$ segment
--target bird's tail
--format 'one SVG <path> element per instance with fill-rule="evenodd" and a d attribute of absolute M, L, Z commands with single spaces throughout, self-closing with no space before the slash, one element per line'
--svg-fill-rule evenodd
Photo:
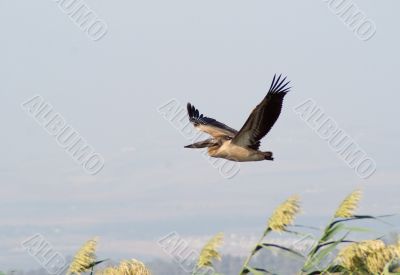
<path fill-rule="evenodd" d="M 269 151 L 265 152 L 263 152 L 265 160 L 272 160 L 270 161 L 274 160 L 273 155 L 273 153 Z"/>

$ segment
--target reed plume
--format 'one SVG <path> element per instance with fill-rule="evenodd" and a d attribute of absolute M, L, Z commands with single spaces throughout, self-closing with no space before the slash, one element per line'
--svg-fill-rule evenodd
<path fill-rule="evenodd" d="M 80 274 L 87 271 L 92 267 L 95 262 L 96 258 L 95 252 L 97 244 L 97 238 L 93 238 L 95 239 L 88 240 L 78 251 L 75 255 L 73 260 L 70 265 L 69 270 L 68 268 L 67 274 Z"/>
<path fill-rule="evenodd" d="M 275 210 L 270 218 L 269 217 L 268 224 L 268 228 L 274 231 L 280 232 L 285 230 L 287 226 L 293 224 L 296 214 L 298 214 L 300 210 L 300 201 L 299 196 L 295 195 L 290 197 L 283 203 L 277 208 Z"/>
<path fill-rule="evenodd" d="M 121 261 L 119 265 L 114 267 L 108 267 L 96 273 L 99 275 L 151 275 L 151 273 L 149 269 L 145 266 L 145 264 L 137 260 L 133 259 L 129 260 L 127 260 Z"/>
<path fill-rule="evenodd" d="M 223 241 L 224 234 L 221 232 L 212 237 L 203 248 L 200 253 L 200 255 L 196 266 L 199 269 L 206 267 L 212 267 L 212 261 L 215 260 L 221 260 L 221 256 L 219 252 L 218 253 L 218 248 L 222 245 Z"/>
<path fill-rule="evenodd" d="M 252 258 L 256 253 L 262 249 L 268 249 L 269 247 L 273 247 L 287 251 L 296 255 L 299 254 L 295 251 L 283 246 L 275 245 L 264 242 L 264 240 L 268 234 L 272 231 L 281 232 L 286 230 L 287 226 L 293 224 L 295 217 L 300 211 L 300 199 L 298 195 L 294 195 L 289 197 L 286 201 L 276 208 L 271 216 L 268 220 L 267 226 L 259 240 L 252 250 L 248 257 L 246 259 L 239 274 L 241 275 L 250 273 L 251 272 L 255 273 L 261 271 L 261 269 L 258 270 L 251 267 L 249 265 Z M 265 269 L 264 272 L 268 273 Z"/>
<path fill-rule="evenodd" d="M 340 265 L 341 265 L 351 272 L 362 272 L 376 274 L 380 273 L 384 270 L 385 266 L 389 263 L 394 259 L 400 257 L 400 247 L 397 245 L 385 245 L 384 241 L 378 240 L 369 240 L 356 243 L 354 243 L 347 246 L 340 251 L 338 257 L 338 261 Z"/>
<path fill-rule="evenodd" d="M 348 195 L 343 201 L 338 208 L 334 216 L 336 218 L 350 218 L 354 216 L 354 213 L 358 206 L 358 204 L 362 196 L 362 191 L 357 189 Z"/>

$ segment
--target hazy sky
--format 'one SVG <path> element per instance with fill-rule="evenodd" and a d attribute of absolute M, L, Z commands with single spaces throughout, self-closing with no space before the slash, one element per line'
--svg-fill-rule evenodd
<path fill-rule="evenodd" d="M 357 1 L 358 6 L 376 25 L 376 34 L 367 41 L 362 41 L 339 19 L 324 0 L 306 1 L 175 1 L 84 1 L 108 26 L 108 32 L 99 41 L 92 41 L 53 0 L 38 1 L 0 1 L 0 25 L 1 31 L 0 56 L 2 125 L 0 171 L 1 178 L 0 207 L 0 268 L 39 268 L 38 264 L 21 247 L 20 242 L 37 233 L 42 234 L 61 254 L 70 255 L 86 240 L 94 236 L 100 236 L 99 254 L 114 258 L 123 257 L 144 259 L 163 255 L 155 240 L 174 230 L 186 238 L 202 238 L 220 231 L 240 235 L 260 234 L 272 209 L 292 194 L 301 194 L 304 209 L 299 221 L 321 225 L 344 196 L 357 187 L 362 187 L 365 194 L 359 213 L 400 213 L 399 190 L 399 100 L 398 75 L 400 70 L 399 1 Z M 274 152 L 275 162 L 241 163 L 240 172 L 228 181 L 197 151 L 183 148 L 189 141 L 156 110 L 174 98 L 184 106 L 188 100 L 206 114 L 239 130 L 254 106 L 264 97 L 274 73 L 284 73 L 292 81 L 293 89 L 287 96 L 279 120 L 261 147 Z M 312 99 L 374 159 L 377 165 L 376 173 L 367 180 L 360 179 L 292 109 L 307 98 Z M 41 95 L 105 160 L 104 168 L 95 176 L 88 175 L 20 105 L 35 95 Z"/>

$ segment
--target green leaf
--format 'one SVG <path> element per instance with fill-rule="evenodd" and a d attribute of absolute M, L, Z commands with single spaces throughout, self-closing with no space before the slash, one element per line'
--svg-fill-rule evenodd
<path fill-rule="evenodd" d="M 396 216 L 395 214 L 391 214 L 389 215 L 381 215 L 377 216 L 367 215 L 354 215 L 353 217 L 349 218 L 347 218 L 339 219 L 330 224 L 330 226 L 333 226 L 337 224 L 349 221 L 359 220 L 366 219 L 372 219 L 377 220 L 383 223 L 388 224 L 390 224 L 379 218 L 385 218 L 389 217 Z"/>
<path fill-rule="evenodd" d="M 325 259 L 327 255 L 334 251 L 339 244 L 342 243 L 343 239 L 343 237 L 341 240 L 335 241 L 328 245 L 327 245 L 312 257 L 308 260 L 306 264 L 303 268 L 303 271 L 307 271 L 306 272 L 310 271 L 314 268 L 319 264 L 321 263 L 321 261 Z"/>
<path fill-rule="evenodd" d="M 282 246 L 276 244 L 268 243 L 262 243 L 261 246 L 265 248 L 269 248 L 272 247 L 276 248 L 292 253 L 297 256 L 302 257 L 300 258 L 305 258 L 303 257 L 305 256 L 300 253 L 292 249 Z"/>
<path fill-rule="evenodd" d="M 89 269 L 101 263 L 110 260 L 108 259 L 103 259 L 105 260 L 96 261 L 90 264 L 87 268 L 88 269 Z"/>
<path fill-rule="evenodd" d="M 257 253 L 262 247 L 262 245 L 258 244 L 257 245 L 254 250 L 252 254 L 253 255 Z"/>
<path fill-rule="evenodd" d="M 259 275 L 270 274 L 274 274 L 264 269 L 260 268 L 252 268 L 248 266 L 246 266 L 245 269 L 247 269 L 248 272 L 244 274 L 249 274 L 247 273 L 250 272 L 254 275 Z"/>
<path fill-rule="evenodd" d="M 352 232 L 371 233 L 377 233 L 377 231 L 375 230 L 364 227 L 345 226 L 344 229 L 345 229 Z"/>
<path fill-rule="evenodd" d="M 328 242 L 318 244 L 315 250 L 316 252 L 320 249 L 328 245 L 330 245 L 338 241 L 330 241 Z M 342 243 L 354 243 L 354 241 L 350 240 L 344 240 L 343 238 L 340 240 L 338 240 Z"/>
<path fill-rule="evenodd" d="M 324 242 L 328 240 L 333 239 L 333 235 L 334 236 L 338 233 L 344 230 L 346 225 L 339 223 L 333 226 L 329 226 L 324 235 L 321 239 L 322 242 Z"/>

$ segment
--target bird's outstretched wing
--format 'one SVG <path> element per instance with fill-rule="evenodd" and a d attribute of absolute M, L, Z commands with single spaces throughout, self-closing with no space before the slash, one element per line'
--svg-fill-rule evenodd
<path fill-rule="evenodd" d="M 198 110 L 192 105 L 188 102 L 187 107 L 190 122 L 199 130 L 204 132 L 214 137 L 214 138 L 223 136 L 227 136 L 233 138 L 237 134 L 237 130 L 234 129 L 212 118 L 207 117 L 202 114 L 200 114 Z"/>
<path fill-rule="evenodd" d="M 243 147 L 247 147 L 256 150 L 259 148 L 261 139 L 269 132 L 280 115 L 283 99 L 286 94 L 291 88 L 286 86 L 291 82 L 285 82 L 286 77 L 281 80 L 281 74 L 277 79 L 275 74 L 269 90 L 266 96 L 263 100 L 252 112 L 243 126 L 234 138 L 233 137 L 232 143 Z"/>

